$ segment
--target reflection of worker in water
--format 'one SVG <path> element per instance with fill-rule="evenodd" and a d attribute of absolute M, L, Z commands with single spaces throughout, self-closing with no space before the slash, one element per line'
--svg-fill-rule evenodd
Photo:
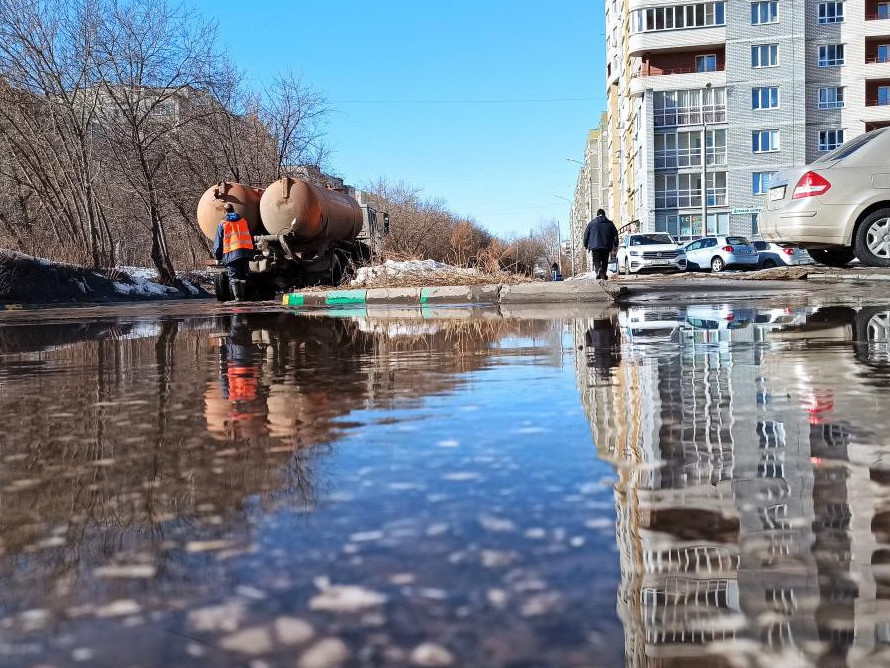
<path fill-rule="evenodd" d="M 221 348 L 219 386 L 221 397 L 209 388 L 205 399 L 207 403 L 206 412 L 210 430 L 233 437 L 255 436 L 266 432 L 266 406 L 264 393 L 260 383 L 259 369 L 255 362 L 256 349 L 252 340 L 252 331 L 243 316 L 237 315 L 232 317 L 225 342 Z"/>
<path fill-rule="evenodd" d="M 620 339 L 617 316 L 598 318 L 593 321 L 593 326 L 588 329 L 585 335 L 585 340 L 588 366 L 592 367 L 604 376 L 608 376 L 611 369 L 617 366 L 620 362 Z"/>

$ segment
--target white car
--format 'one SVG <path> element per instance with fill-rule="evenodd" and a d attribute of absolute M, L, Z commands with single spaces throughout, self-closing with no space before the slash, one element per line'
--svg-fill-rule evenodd
<path fill-rule="evenodd" d="M 813 260 L 807 252 L 807 251 L 795 246 L 773 242 L 758 240 L 750 244 L 758 251 L 759 265 L 760 268 L 772 268 L 782 266 L 794 266 L 814 264 Z"/>
<path fill-rule="evenodd" d="M 686 271 L 686 255 L 670 235 L 665 233 L 649 233 L 645 234 L 628 234 L 619 246 L 617 254 L 617 268 L 619 273 L 625 273 L 629 274 L 647 270 L 653 270 Z"/>

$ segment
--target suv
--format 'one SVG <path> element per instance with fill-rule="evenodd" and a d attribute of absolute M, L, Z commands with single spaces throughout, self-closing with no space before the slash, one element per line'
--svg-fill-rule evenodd
<path fill-rule="evenodd" d="M 780 266 L 792 266 L 813 264 L 813 260 L 806 251 L 798 247 L 790 245 L 758 240 L 753 242 L 753 247 L 758 251 L 760 264 L 760 268 L 772 268 Z"/>
<path fill-rule="evenodd" d="M 760 216 L 759 225 L 760 233 L 765 240 L 788 242 L 804 247 L 816 261 L 833 266 L 844 266 L 856 256 L 864 266 L 890 267 L 890 168 L 887 157 L 890 153 L 890 131 L 882 128 L 856 137 L 804 167 L 777 174 L 770 182 L 767 206 Z"/>
<path fill-rule="evenodd" d="M 714 272 L 719 272 L 729 267 L 739 267 L 756 268 L 759 262 L 757 250 L 752 246 L 746 238 L 739 236 L 712 236 L 699 239 L 688 244 L 685 248 L 688 270 L 700 270 L 709 269 Z"/>
<path fill-rule="evenodd" d="M 647 234 L 630 234 L 625 237 L 618 249 L 616 260 L 618 273 L 637 273 L 644 270 L 663 270 L 684 271 L 686 267 L 686 257 L 683 251 L 669 234 L 663 233 L 649 233 Z"/>

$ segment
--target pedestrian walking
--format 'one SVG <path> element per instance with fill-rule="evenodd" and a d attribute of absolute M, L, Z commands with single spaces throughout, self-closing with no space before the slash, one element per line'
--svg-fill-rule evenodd
<path fill-rule="evenodd" d="M 584 233 L 583 242 L 584 247 L 592 253 L 594 269 L 597 279 L 605 279 L 607 275 L 607 269 L 610 255 L 618 249 L 618 231 L 613 222 L 606 217 L 604 209 L 599 208 L 596 213 L 596 217 L 588 223 Z"/>
<path fill-rule="evenodd" d="M 246 220 L 236 213 L 232 204 L 228 202 L 225 206 L 226 216 L 219 224 L 214 245 L 214 252 L 217 260 L 226 266 L 233 294 L 238 302 L 245 300 L 247 280 L 249 269 L 249 261 L 255 249 L 252 237 Z"/>

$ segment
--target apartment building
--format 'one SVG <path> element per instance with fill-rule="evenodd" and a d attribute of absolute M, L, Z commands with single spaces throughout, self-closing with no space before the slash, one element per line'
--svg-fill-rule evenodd
<path fill-rule="evenodd" d="M 590 257 L 583 246 L 583 235 L 587 224 L 594 216 L 597 210 L 601 208 L 611 215 L 609 167 L 609 153 L 606 141 L 608 116 L 603 112 L 598 128 L 589 131 L 584 153 L 584 159 L 577 181 L 570 216 L 570 240 L 578 271 L 588 271 L 592 269 Z"/>
<path fill-rule="evenodd" d="M 605 9 L 607 110 L 606 134 L 610 187 L 615 222 L 644 231 L 666 231 L 684 240 L 707 234 L 734 233 L 755 236 L 771 178 L 778 171 L 809 162 L 862 132 L 890 124 L 890 3 L 876 0 L 770 0 L 667 3 L 663 0 L 607 0 Z"/>

